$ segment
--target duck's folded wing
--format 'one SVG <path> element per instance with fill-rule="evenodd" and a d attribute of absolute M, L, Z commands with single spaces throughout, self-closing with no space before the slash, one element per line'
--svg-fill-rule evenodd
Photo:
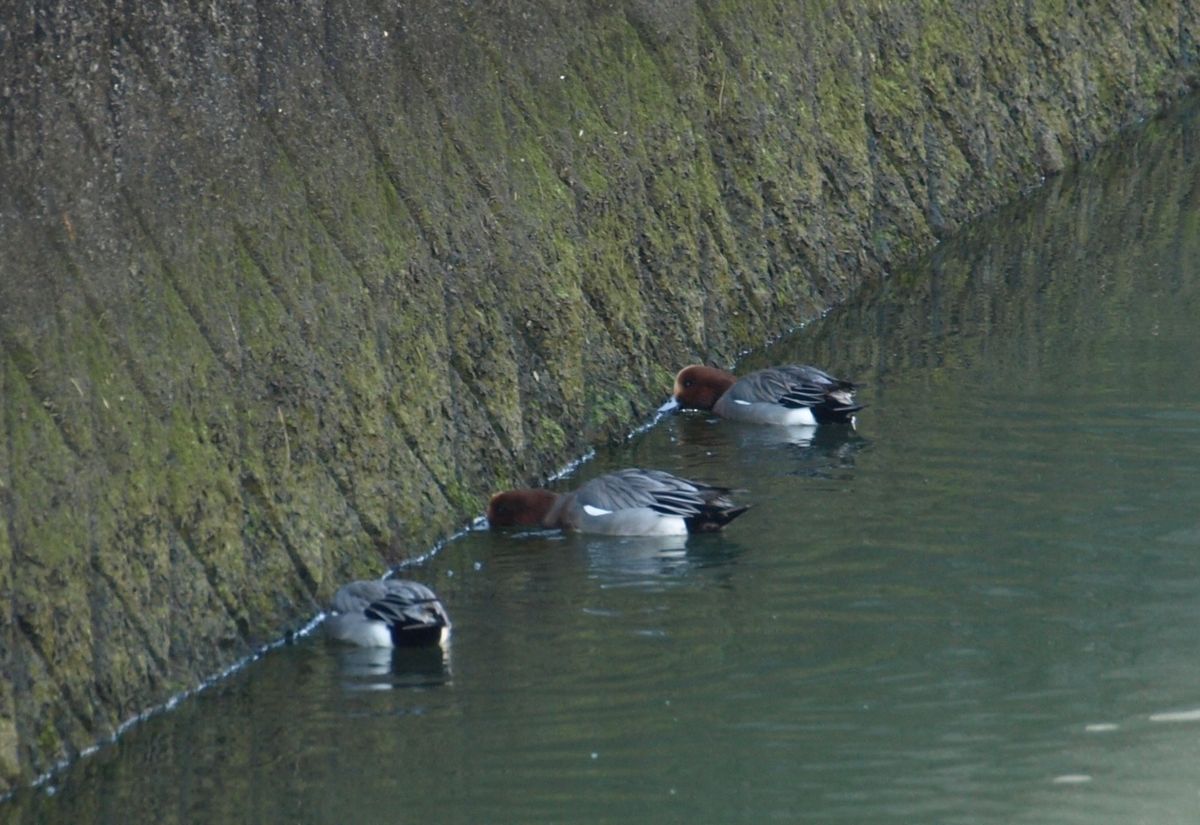
<path fill-rule="evenodd" d="M 338 590 L 334 597 L 332 606 L 335 611 L 341 614 L 347 614 L 360 612 L 373 602 L 387 595 L 388 589 L 384 581 L 377 580 L 357 581 L 349 583 Z"/>
<path fill-rule="evenodd" d="M 576 494 L 578 503 L 595 511 L 615 512 L 628 509 L 649 508 L 665 515 L 685 517 L 695 515 L 704 506 L 709 488 L 661 471 L 649 470 L 626 470 L 596 478 L 582 487 Z"/>
<path fill-rule="evenodd" d="M 736 396 L 748 401 L 764 401 L 778 404 L 790 408 L 802 408 L 818 406 L 826 401 L 834 392 L 845 394 L 847 399 L 854 389 L 852 382 L 838 379 L 815 367 L 807 366 L 790 366 L 763 370 L 746 376 L 735 388 Z"/>
<path fill-rule="evenodd" d="M 402 628 L 421 627 L 434 627 L 448 625 L 448 618 L 439 600 L 431 594 L 429 598 L 413 599 L 403 593 L 392 591 L 382 598 L 371 603 L 364 609 L 364 616 L 368 619 L 385 622 L 388 626 L 397 626 Z"/>
<path fill-rule="evenodd" d="M 384 594 L 393 595 L 415 602 L 437 601 L 438 597 L 429 587 L 419 582 L 405 579 L 389 578 L 380 582 L 384 589 L 380 596 L 381 599 Z"/>

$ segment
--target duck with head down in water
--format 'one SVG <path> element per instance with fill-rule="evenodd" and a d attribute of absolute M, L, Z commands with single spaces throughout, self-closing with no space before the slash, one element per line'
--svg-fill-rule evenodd
<path fill-rule="evenodd" d="M 834 377 L 817 367 L 802 365 L 779 366 L 755 371 L 740 378 L 724 370 L 702 365 L 690 365 L 679 371 L 675 381 L 672 400 L 661 409 L 665 412 L 679 408 L 709 410 L 725 418 L 753 423 L 792 426 L 811 426 L 831 423 L 855 425 L 855 414 L 864 406 L 855 402 L 855 383 Z"/>

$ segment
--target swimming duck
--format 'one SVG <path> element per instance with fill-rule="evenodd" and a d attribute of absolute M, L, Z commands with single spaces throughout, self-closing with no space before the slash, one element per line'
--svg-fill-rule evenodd
<path fill-rule="evenodd" d="M 660 470 L 626 469 L 592 479 L 573 492 L 561 494 L 542 489 L 521 489 L 502 492 L 492 497 L 487 510 L 488 523 L 493 527 L 536 526 L 618 536 L 660 536 L 717 531 L 750 507 L 735 505 L 728 495 L 732 490 L 681 478 Z"/>
<path fill-rule="evenodd" d="M 672 399 L 678 407 L 713 411 L 721 417 L 755 423 L 783 425 L 812 425 L 828 423 L 855 423 L 854 413 L 863 408 L 854 401 L 855 384 L 836 378 L 814 366 L 790 365 L 762 369 L 739 378 L 721 369 L 700 365 L 690 365 L 681 370 L 676 377 Z M 662 410 L 675 409 L 669 402 Z"/>
<path fill-rule="evenodd" d="M 340 588 L 334 596 L 333 608 L 336 612 L 326 623 L 332 638 L 366 647 L 395 647 L 437 645 L 448 639 L 451 624 L 445 608 L 431 589 L 414 581 L 389 579 L 369 581 L 355 581 Z"/>

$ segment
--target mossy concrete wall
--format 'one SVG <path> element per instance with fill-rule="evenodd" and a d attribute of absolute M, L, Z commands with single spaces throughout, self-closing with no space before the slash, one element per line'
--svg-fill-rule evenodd
<path fill-rule="evenodd" d="M 845 297 L 854 286 L 1082 155 L 1197 82 L 1200 7 L 1187 2 L 745 2 L 707 0 L 489 3 L 346 2 L 158 4 L 16 0 L 0 16 L 0 790 L 30 778 L 106 736 L 120 723 L 310 617 L 338 584 L 421 552 L 479 510 L 491 489 L 533 478 L 638 420 L 666 396 L 674 369 L 695 359 L 725 362 Z"/>

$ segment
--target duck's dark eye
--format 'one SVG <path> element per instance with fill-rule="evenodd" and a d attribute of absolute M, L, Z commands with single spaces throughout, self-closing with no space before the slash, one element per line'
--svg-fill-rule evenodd
<path fill-rule="evenodd" d="M 694 379 L 686 379 L 683 383 L 685 388 L 690 388 L 695 384 Z"/>

